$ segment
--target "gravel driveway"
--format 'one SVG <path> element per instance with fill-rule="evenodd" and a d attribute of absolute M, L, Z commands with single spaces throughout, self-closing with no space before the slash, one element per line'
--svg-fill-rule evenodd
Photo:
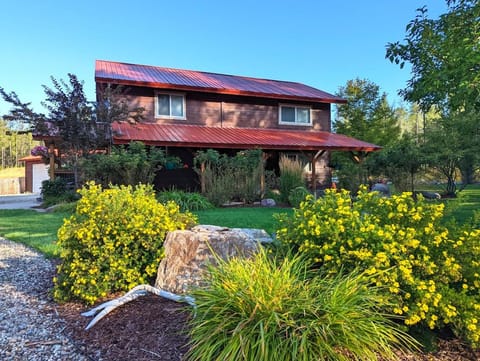
<path fill-rule="evenodd" d="M 58 317 L 54 303 L 49 293 L 52 286 L 52 277 L 54 273 L 54 266 L 41 255 L 22 245 L 0 238 L 0 360 L 19 360 L 48 361 L 67 360 L 71 361 L 88 360 L 82 353 L 64 333 L 65 322 Z"/>

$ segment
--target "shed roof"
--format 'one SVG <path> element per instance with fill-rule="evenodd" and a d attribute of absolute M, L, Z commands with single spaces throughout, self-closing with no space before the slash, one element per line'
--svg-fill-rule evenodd
<path fill-rule="evenodd" d="M 229 128 L 171 124 L 143 123 L 132 124 L 124 122 L 113 123 L 113 144 L 125 144 L 131 141 L 140 141 L 148 145 L 205 148 L 251 149 L 252 148 L 286 150 L 331 150 L 354 151 L 375 151 L 382 148 L 379 146 L 339 134 L 322 131 L 303 131 L 272 129 L 244 128 Z"/>
<path fill-rule="evenodd" d="M 323 91 L 300 83 L 221 74 L 215 73 L 133 64 L 100 60 L 97 60 L 95 66 L 95 82 L 153 87 L 154 88 L 178 89 L 213 93 L 248 96 L 253 96 L 270 98 L 331 103 L 346 103 L 346 100 Z"/>

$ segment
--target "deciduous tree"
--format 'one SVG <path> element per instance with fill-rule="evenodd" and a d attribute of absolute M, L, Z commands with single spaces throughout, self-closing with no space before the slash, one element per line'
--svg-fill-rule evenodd
<path fill-rule="evenodd" d="M 115 121 L 122 121 L 126 120 L 137 121 L 142 117 L 143 108 L 130 109 L 127 103 L 119 96 L 124 90 L 119 87 L 106 86 L 98 90 L 97 101 L 88 101 L 83 89 L 83 83 L 73 74 L 68 74 L 68 81 L 60 80 L 51 77 L 52 87 L 44 86 L 45 100 L 41 103 L 47 109 L 47 114 L 35 112 L 31 107 L 30 103 L 23 103 L 15 92 L 7 92 L 0 86 L 0 95 L 13 106 L 9 114 L 3 116 L 7 120 L 26 123 L 37 136 L 54 140 L 56 146 L 60 151 L 65 160 L 71 163 L 74 171 L 76 184 L 78 179 L 78 162 L 79 158 L 99 148 L 108 146 L 111 139 L 111 124 Z"/>

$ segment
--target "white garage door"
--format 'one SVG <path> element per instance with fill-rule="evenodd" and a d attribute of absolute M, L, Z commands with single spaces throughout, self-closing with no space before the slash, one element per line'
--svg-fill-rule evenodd
<path fill-rule="evenodd" d="M 41 190 L 42 182 L 49 179 L 48 170 L 47 166 L 44 164 L 33 164 L 32 175 L 33 180 L 32 183 L 32 192 L 35 193 L 41 193 Z"/>

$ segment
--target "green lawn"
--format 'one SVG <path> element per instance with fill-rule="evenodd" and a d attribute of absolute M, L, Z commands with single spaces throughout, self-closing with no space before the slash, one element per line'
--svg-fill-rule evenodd
<path fill-rule="evenodd" d="M 254 208 L 242 207 L 240 208 L 219 208 L 210 210 L 195 212 L 198 216 L 200 224 L 207 224 L 239 228 L 254 228 L 263 229 L 271 235 L 275 230 L 275 223 L 273 215 L 277 213 L 290 213 L 293 211 L 288 208 Z"/>
<path fill-rule="evenodd" d="M 445 214 L 447 218 L 452 217 L 460 224 L 462 224 L 470 220 L 473 216 L 475 211 L 480 211 L 480 187 L 479 183 L 474 185 L 468 185 L 466 188 L 459 192 L 457 198 L 441 200 L 446 204 L 446 209 Z M 444 190 L 438 186 L 436 187 L 431 187 L 421 188 L 424 190 L 432 191 L 441 193 Z"/>
<path fill-rule="evenodd" d="M 58 256 L 58 248 L 55 244 L 57 231 L 63 222 L 63 219 L 69 216 L 69 214 L 60 212 L 52 213 L 42 213 L 32 210 L 0 210 L 0 235 L 10 240 L 26 244 L 50 257 Z"/>
<path fill-rule="evenodd" d="M 64 219 L 69 217 L 69 212 L 64 212 L 42 213 L 31 210 L 0 210 L 0 236 L 4 237 L 10 240 L 25 244 L 43 253 L 49 257 L 54 257 L 58 256 L 58 248 L 55 243 L 57 231 L 62 224 Z M 198 212 L 199 223 L 223 226 L 228 227 L 251 228 L 259 228 L 264 229 L 270 234 L 274 232 L 275 228 L 273 214 L 281 212 L 291 212 L 291 209 L 281 208 L 229 208 L 225 209 L 215 209 L 206 211 Z"/>

